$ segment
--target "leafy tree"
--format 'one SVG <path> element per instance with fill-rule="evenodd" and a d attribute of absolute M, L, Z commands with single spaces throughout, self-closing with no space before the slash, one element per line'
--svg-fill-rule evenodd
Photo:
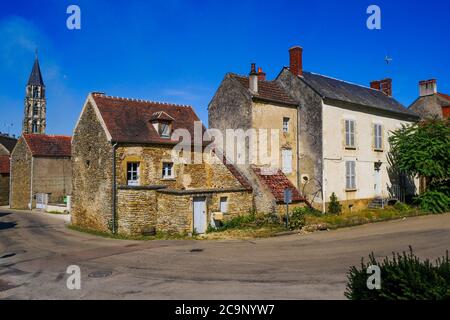
<path fill-rule="evenodd" d="M 428 188 L 434 182 L 448 179 L 450 175 L 450 122 L 447 120 L 429 120 L 410 125 L 406 125 L 393 133 L 389 140 L 391 146 L 390 157 L 393 161 L 393 164 L 400 170 L 408 174 L 416 176 L 421 176 L 426 178 Z"/>

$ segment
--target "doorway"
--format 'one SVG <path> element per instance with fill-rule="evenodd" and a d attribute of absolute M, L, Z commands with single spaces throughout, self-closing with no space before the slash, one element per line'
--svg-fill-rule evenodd
<path fill-rule="evenodd" d="M 206 232 L 207 226 L 206 199 L 205 197 L 204 197 L 194 197 L 193 202 L 193 225 L 194 231 L 198 234 L 203 234 Z"/>

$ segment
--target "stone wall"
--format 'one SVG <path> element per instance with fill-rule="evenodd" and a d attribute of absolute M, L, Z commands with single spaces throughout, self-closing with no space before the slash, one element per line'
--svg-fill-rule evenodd
<path fill-rule="evenodd" d="M 0 206 L 8 205 L 9 203 L 9 191 L 10 175 L 8 174 L 0 174 Z"/>
<path fill-rule="evenodd" d="M 157 197 L 156 190 L 151 190 L 127 188 L 119 188 L 117 192 L 117 217 L 118 233 L 123 234 L 140 234 L 145 230 L 151 227 L 156 227 L 157 223 Z"/>
<path fill-rule="evenodd" d="M 14 209 L 28 209 L 31 197 L 31 173 L 32 155 L 26 144 L 25 140 L 21 137 L 11 155 L 11 200 L 10 207 Z"/>
<path fill-rule="evenodd" d="M 71 158 L 54 158 L 40 157 L 38 158 L 34 158 L 33 163 L 33 194 L 42 193 L 49 194 L 49 203 L 63 203 L 64 197 L 72 194 L 72 173 Z"/>
<path fill-rule="evenodd" d="M 294 100 L 299 102 L 300 106 L 299 119 L 300 119 L 299 134 L 299 172 L 301 177 L 308 176 L 308 184 L 299 186 L 299 190 L 303 190 L 309 201 L 311 201 L 314 194 L 316 194 L 315 202 L 321 202 L 322 168 L 322 98 L 300 79 L 292 74 L 288 69 L 284 69 L 280 74 L 276 80 L 289 94 Z M 305 181 L 301 178 L 301 184 Z"/>
<path fill-rule="evenodd" d="M 108 141 L 105 133 L 96 115 L 92 106 L 88 103 L 75 130 L 72 143 L 72 182 L 73 186 L 72 197 L 72 223 L 76 225 L 108 232 L 112 217 L 112 146 Z"/>

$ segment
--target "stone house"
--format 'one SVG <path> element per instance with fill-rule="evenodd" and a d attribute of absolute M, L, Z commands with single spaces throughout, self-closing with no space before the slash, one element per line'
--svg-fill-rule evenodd
<path fill-rule="evenodd" d="M 0 206 L 7 205 L 9 204 L 10 174 L 10 154 L 14 147 L 17 142 L 16 138 L 0 133 Z"/>
<path fill-rule="evenodd" d="M 204 233 L 210 224 L 214 225 L 232 217 L 250 212 L 253 207 L 252 193 L 250 184 L 234 167 L 222 161 L 206 162 L 178 161 L 179 153 L 173 150 L 181 142 L 172 135 L 180 129 L 186 129 L 190 136 L 194 138 L 196 125 L 202 135 L 205 129 L 191 107 L 140 100 L 112 97 L 99 93 L 91 93 L 87 98 L 74 131 L 72 142 L 73 189 L 72 208 L 72 224 L 87 228 L 122 234 L 138 234 L 157 231 L 183 233 Z M 189 139 L 186 143 L 186 152 L 189 160 L 203 154 L 208 155 L 216 160 L 221 160 L 213 153 L 202 152 L 206 149 L 203 143 L 198 144 Z"/>
<path fill-rule="evenodd" d="M 408 109 L 414 112 L 419 115 L 423 119 L 432 119 L 434 118 L 439 119 L 450 118 L 450 95 L 437 92 L 437 82 L 435 78 L 430 80 L 420 81 L 419 84 L 419 97 L 410 105 Z"/>
<path fill-rule="evenodd" d="M 325 211 L 331 194 L 335 193 L 346 209 L 352 210 L 367 207 L 374 199 L 377 204 L 379 198 L 399 197 L 407 193 L 414 193 L 417 181 L 398 175 L 389 165 L 387 155 L 389 151 L 388 139 L 390 132 L 406 124 L 419 120 L 417 115 L 407 109 L 392 97 L 392 80 L 388 79 L 372 82 L 369 87 L 359 85 L 303 70 L 303 48 L 294 47 L 289 50 L 290 61 L 289 67 L 283 67 L 274 81 L 267 81 L 264 77 L 253 77 L 253 65 L 249 77 L 240 77 L 241 87 L 237 85 L 232 74 L 226 75 L 209 105 L 209 127 L 223 130 L 227 128 L 250 127 L 260 129 L 286 127 L 286 117 L 289 121 L 288 130 L 292 130 L 290 144 L 294 146 L 291 159 L 281 161 L 280 168 L 284 172 L 285 166 L 295 168 L 289 179 L 312 205 Z M 285 103 L 257 105 L 256 101 L 262 93 L 257 90 L 270 83 L 272 96 L 276 87 L 276 96 L 287 97 Z M 254 113 L 254 106 L 261 109 L 258 122 L 248 120 Z M 280 154 L 285 147 L 285 143 L 280 143 Z"/>
<path fill-rule="evenodd" d="M 14 209 L 29 209 L 39 207 L 47 203 L 54 204 L 60 204 L 64 202 L 66 196 L 70 195 L 72 190 L 71 155 L 71 137 L 67 136 L 38 134 L 23 134 L 19 139 L 11 154 L 11 184 L 10 207 Z"/>
<path fill-rule="evenodd" d="M 225 139 L 223 148 L 228 151 L 229 145 L 245 140 L 245 155 L 231 147 L 237 167 L 252 183 L 257 211 L 271 213 L 279 211 L 284 198 L 278 191 L 277 185 L 283 185 L 292 191 L 294 204 L 304 203 L 304 198 L 298 193 L 299 180 L 298 161 L 294 160 L 298 149 L 297 138 L 298 104 L 295 100 L 291 99 L 279 84 L 274 81 L 267 81 L 264 73 L 260 68 L 257 72 L 253 63 L 249 77 L 228 73 L 223 80 L 208 107 L 209 128 L 219 129 L 226 138 L 226 131 L 232 129 L 237 133 L 233 140 Z M 271 143 L 267 143 L 267 152 L 276 161 L 275 165 L 263 161 L 259 155 L 255 161 L 249 160 L 250 144 L 263 145 L 259 134 L 265 134 L 269 137 L 273 129 L 279 132 L 277 144 L 279 148 L 273 151 Z M 261 130 L 254 133 L 254 141 L 250 139 L 252 129 Z M 246 136 L 239 137 L 237 130 L 242 130 Z M 237 158 L 243 156 L 245 159 L 239 163 Z M 267 170 L 271 174 L 264 174 Z"/>

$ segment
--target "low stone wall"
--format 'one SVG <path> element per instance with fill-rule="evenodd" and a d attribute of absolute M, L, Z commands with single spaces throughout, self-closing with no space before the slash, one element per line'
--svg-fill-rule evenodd
<path fill-rule="evenodd" d="M 9 185 L 10 181 L 9 174 L 0 174 L 0 206 L 7 205 L 9 204 Z"/>
<path fill-rule="evenodd" d="M 141 234 L 144 230 L 157 225 L 157 199 L 156 190 L 126 189 L 118 189 L 117 194 L 117 204 L 116 211 L 118 234 L 136 235 Z"/>

